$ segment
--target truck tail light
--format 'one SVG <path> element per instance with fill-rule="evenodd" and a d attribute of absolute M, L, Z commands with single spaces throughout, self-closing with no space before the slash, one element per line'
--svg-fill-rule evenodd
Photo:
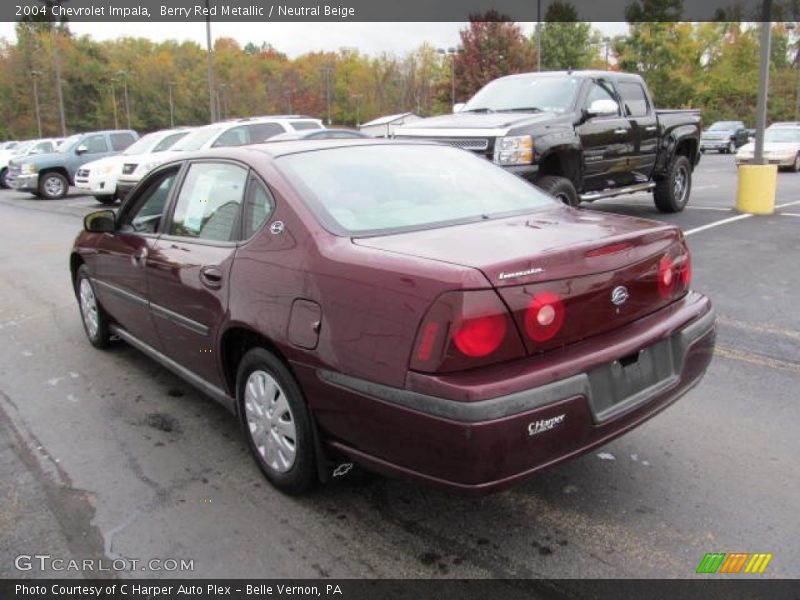
<path fill-rule="evenodd" d="M 423 372 L 449 372 L 467 369 L 519 358 L 525 356 L 525 350 L 510 313 L 495 291 L 491 290 L 448 292 L 439 297 L 428 311 L 418 331 L 410 363 L 411 370 Z"/>

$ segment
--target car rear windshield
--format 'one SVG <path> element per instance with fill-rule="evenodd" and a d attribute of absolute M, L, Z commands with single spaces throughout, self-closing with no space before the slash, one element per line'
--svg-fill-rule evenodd
<path fill-rule="evenodd" d="M 193 151 L 201 149 L 206 143 L 217 135 L 222 132 L 223 127 L 210 127 L 198 129 L 188 135 L 176 143 L 171 149 L 175 151 Z"/>
<path fill-rule="evenodd" d="M 498 79 L 486 85 L 465 105 L 464 111 L 471 112 L 534 111 L 562 113 L 570 109 L 574 101 L 580 82 L 579 78 L 555 76 L 539 76 L 533 75 Z"/>
<path fill-rule="evenodd" d="M 370 145 L 333 148 L 287 155 L 278 158 L 275 163 L 297 190 L 326 229 L 337 235 L 362 236 L 413 230 L 483 220 L 559 206 L 556 201 L 520 178 L 466 151 L 442 146 L 420 145 Z"/>

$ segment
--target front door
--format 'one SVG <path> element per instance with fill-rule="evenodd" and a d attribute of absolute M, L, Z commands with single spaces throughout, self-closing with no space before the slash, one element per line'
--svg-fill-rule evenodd
<path fill-rule="evenodd" d="M 117 231 L 113 234 L 106 234 L 101 237 L 96 248 L 95 267 L 95 282 L 100 303 L 113 319 L 128 332 L 141 341 L 155 348 L 159 347 L 158 339 L 153 322 L 150 317 L 146 265 L 154 251 L 170 193 L 175 182 L 178 168 L 176 167 L 155 173 L 140 189 L 139 193 L 127 201 L 121 210 L 117 220 Z"/>
<path fill-rule="evenodd" d="M 628 119 L 631 126 L 632 140 L 632 145 L 629 168 L 631 176 L 629 183 L 645 182 L 650 180 L 655 164 L 658 148 L 659 138 L 658 122 L 654 107 L 652 107 L 642 85 L 634 81 L 620 81 L 616 86 L 623 105 L 624 113 Z"/>
<path fill-rule="evenodd" d="M 618 107 L 618 115 L 591 117 L 577 128 L 583 149 L 584 165 L 583 191 L 600 190 L 620 185 L 626 182 L 629 173 L 628 160 L 632 150 L 632 128 L 628 119 L 622 115 L 616 95 L 608 83 L 601 81 L 592 81 L 584 102 L 584 108 L 588 109 L 596 100 L 612 100 Z"/>
<path fill-rule="evenodd" d="M 216 161 L 197 161 L 189 165 L 177 197 L 166 231 L 156 242 L 148 266 L 148 281 L 151 302 L 150 307 L 164 353 L 211 384 L 224 388 L 223 376 L 219 369 L 219 358 L 216 354 L 219 329 L 227 310 L 229 274 L 239 238 L 241 210 L 248 178 L 248 169 L 237 163 Z"/>

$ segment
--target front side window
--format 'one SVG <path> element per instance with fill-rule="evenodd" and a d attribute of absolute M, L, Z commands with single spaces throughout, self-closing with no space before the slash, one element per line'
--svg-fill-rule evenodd
<path fill-rule="evenodd" d="M 255 143 L 262 142 L 274 136 L 285 133 L 284 127 L 277 123 L 256 123 L 247 126 L 249 135 L 249 143 Z"/>
<path fill-rule="evenodd" d="M 195 163 L 190 166 L 177 200 L 170 230 L 172 235 L 212 241 L 232 241 L 236 239 L 236 225 L 240 207 L 243 201 L 248 174 L 245 168 L 229 163 Z"/>
<path fill-rule="evenodd" d="M 96 153 L 103 153 L 108 151 L 108 147 L 104 136 L 100 135 L 94 135 L 96 136 L 91 136 L 84 142 L 87 149 L 87 153 L 91 154 Z"/>
<path fill-rule="evenodd" d="M 157 174 L 148 182 L 143 184 L 143 190 L 134 201 L 132 208 L 126 212 L 122 219 L 121 227 L 122 231 L 151 234 L 158 233 L 162 220 L 168 197 L 176 179 L 178 168 L 169 171 Z"/>
<path fill-rule="evenodd" d="M 429 228 L 451 224 L 471 222 L 550 209 L 559 206 L 556 201 L 522 179 L 483 159 L 461 150 L 435 145 L 409 144 L 405 145 L 380 145 L 346 146 L 280 156 L 275 162 L 322 224 L 332 233 L 345 236 L 364 235 Z"/>
<path fill-rule="evenodd" d="M 321 125 L 315 121 L 309 121 L 291 121 L 290 123 L 293 129 L 297 130 L 301 130 L 320 129 Z"/>
<path fill-rule="evenodd" d="M 243 145 L 248 143 L 248 132 L 245 126 L 237 126 L 226 131 L 215 140 L 212 147 L 226 147 Z"/>
<path fill-rule="evenodd" d="M 594 102 L 600 100 L 610 100 L 618 105 L 617 100 L 610 89 L 604 83 L 596 81 L 592 83 L 584 105 L 585 109 L 589 109 Z"/>

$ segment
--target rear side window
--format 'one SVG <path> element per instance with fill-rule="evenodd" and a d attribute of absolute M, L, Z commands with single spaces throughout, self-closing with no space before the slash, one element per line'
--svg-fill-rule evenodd
<path fill-rule="evenodd" d="M 268 189 L 258 180 L 251 176 L 246 199 L 243 218 L 243 239 L 248 239 L 257 232 L 273 212 L 275 205 L 274 199 Z"/>
<path fill-rule="evenodd" d="M 296 130 L 320 129 L 321 127 L 319 123 L 312 121 L 291 121 L 290 123 L 292 127 Z"/>
<path fill-rule="evenodd" d="M 650 111 L 649 103 L 643 88 L 640 84 L 631 82 L 621 82 L 616 85 L 626 110 L 626 116 L 639 117 L 648 115 Z"/>
<path fill-rule="evenodd" d="M 135 141 L 135 139 L 133 135 L 129 133 L 112 133 L 110 136 L 112 147 L 114 151 L 123 151 Z"/>
<path fill-rule="evenodd" d="M 224 147 L 244 145 L 248 143 L 248 130 L 243 126 L 238 126 L 227 130 L 218 137 L 213 144 L 213 147 Z"/>
<path fill-rule="evenodd" d="M 236 239 L 236 226 L 240 208 L 243 201 L 248 171 L 240 166 L 228 163 L 195 163 L 190 166 L 178 197 L 169 234 L 211 241 L 231 241 Z"/>
<path fill-rule="evenodd" d="M 87 148 L 87 153 L 102 153 L 108 151 L 108 147 L 104 136 L 100 135 L 96 135 L 94 136 L 90 136 L 84 143 Z"/>
<path fill-rule="evenodd" d="M 153 148 L 152 152 L 157 152 L 164 151 L 170 148 L 181 139 L 187 135 L 190 132 L 188 131 L 172 134 L 167 136 L 163 139 Z"/>
<path fill-rule="evenodd" d="M 276 135 L 285 133 L 284 127 L 276 123 L 257 123 L 255 124 L 247 125 L 250 139 L 249 140 L 250 143 L 256 143 L 264 141 Z"/>

